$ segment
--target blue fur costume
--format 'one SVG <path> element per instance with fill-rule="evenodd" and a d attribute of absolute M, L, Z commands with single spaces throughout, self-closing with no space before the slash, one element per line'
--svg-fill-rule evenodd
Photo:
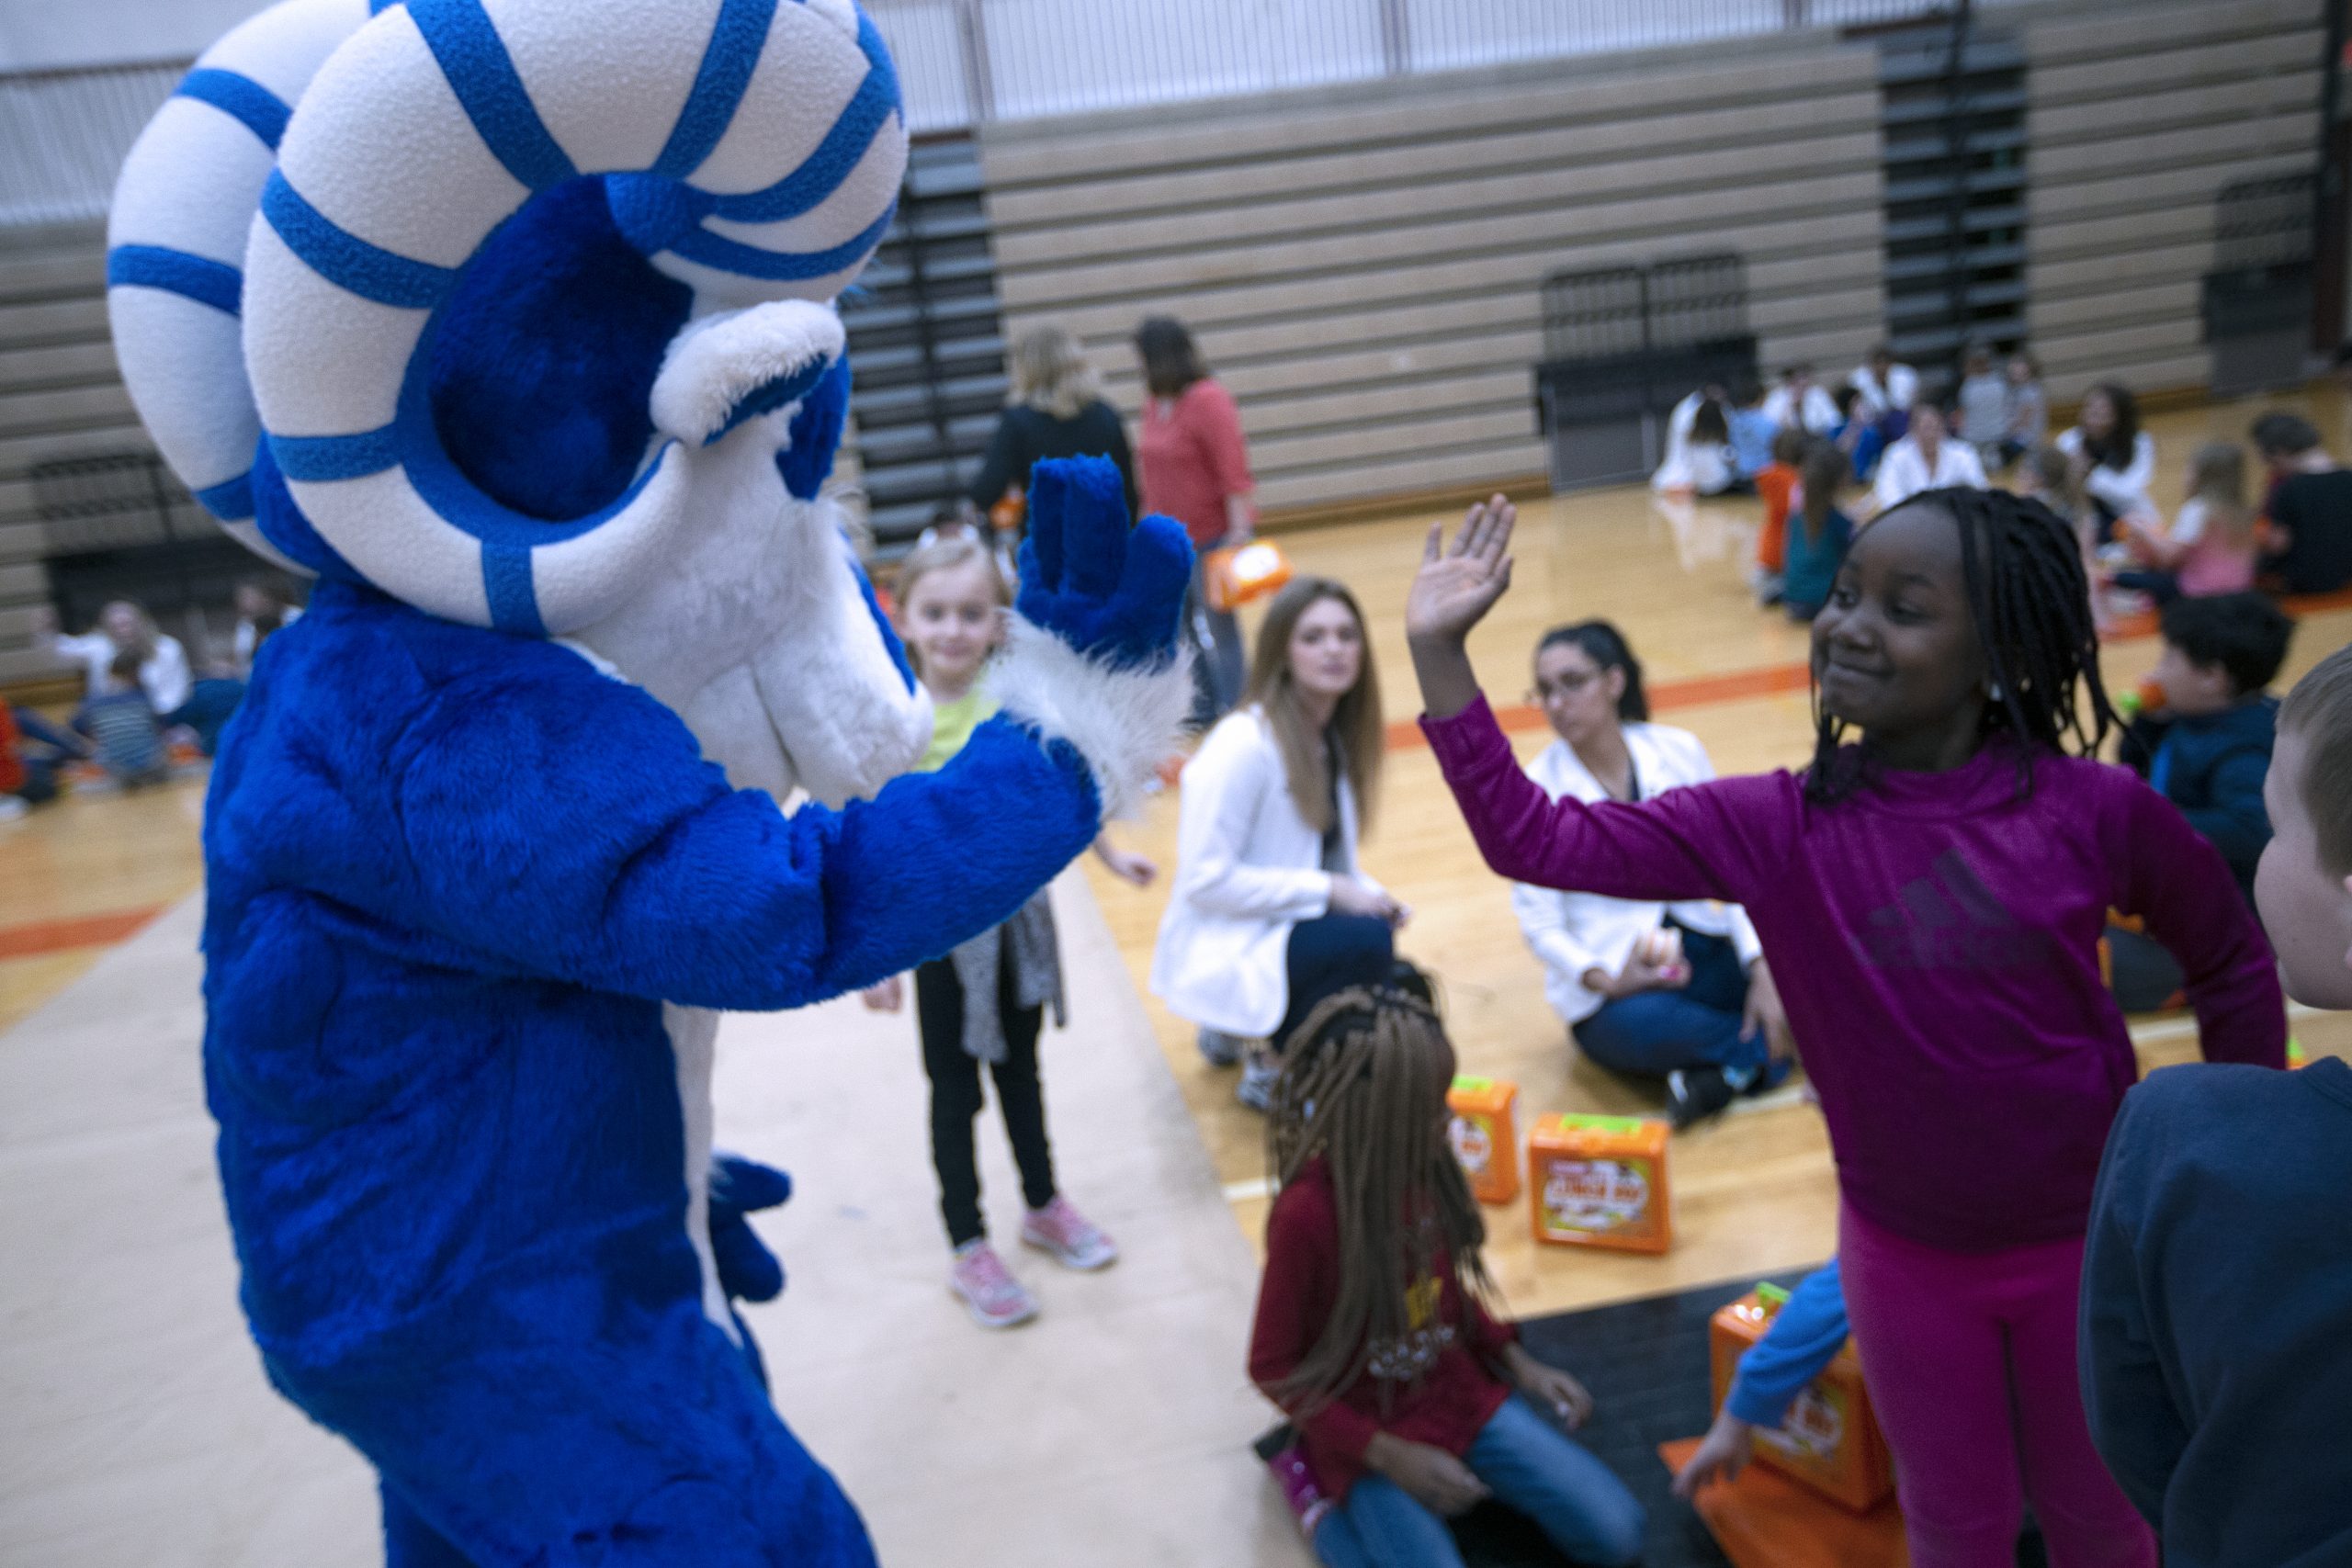
<path fill-rule="evenodd" d="M 867 1564 L 873 1556 L 855 1509 L 777 1417 L 730 1296 L 763 1300 L 783 1279 L 741 1215 L 784 1201 L 781 1174 L 708 1149 L 711 1010 L 799 1008 L 899 972 L 1005 919 L 1078 852 L 1151 772 L 1190 690 L 1173 648 L 1191 555 L 1176 525 L 1151 518 L 1129 533 L 1117 470 L 1098 458 L 1041 468 L 996 717 L 941 772 L 889 781 L 928 739 L 929 713 L 820 491 L 842 431 L 849 376 L 831 299 L 878 237 L 905 154 L 893 81 L 871 25 L 840 0 L 291 0 L 216 45 L 130 156 L 114 215 L 110 298 L 128 383 L 175 468 L 241 537 L 321 577 L 307 615 L 269 640 L 219 754 L 207 808 L 207 1085 L 248 1317 L 272 1383 L 378 1467 L 389 1560 L 399 1568 L 545 1564 Z M 561 143 L 601 144 L 606 111 L 658 159 L 600 164 Z M 388 129 L 442 153 L 446 170 L 369 167 Z M 369 120 L 387 101 L 413 105 L 414 125 Z"/>

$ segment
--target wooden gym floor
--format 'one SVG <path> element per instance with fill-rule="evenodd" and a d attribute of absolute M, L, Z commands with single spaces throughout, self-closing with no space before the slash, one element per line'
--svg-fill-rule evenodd
<path fill-rule="evenodd" d="M 1753 606 L 1742 580 L 1756 516 L 1753 502 L 1662 507 L 1641 489 L 1623 488 L 1537 502 L 1523 507 L 1516 584 L 1473 649 L 1498 708 L 1522 702 L 1528 649 L 1545 626 L 1596 614 L 1617 620 L 1644 660 L 1659 718 L 1697 732 L 1724 773 L 1799 762 L 1810 744 L 1803 630 Z M 1401 606 L 1429 514 L 1409 514 L 1286 534 L 1282 540 L 1298 569 L 1346 580 L 1365 604 L 1393 728 L 1384 808 L 1363 848 L 1367 867 L 1415 909 L 1401 949 L 1441 977 L 1464 1068 L 1519 1084 L 1521 1132 L 1546 1110 L 1655 1111 L 1653 1093 L 1581 1061 L 1543 999 L 1538 968 L 1512 923 L 1503 886 L 1482 866 L 1411 721 L 1419 708 L 1401 640 Z M 1821 1120 L 1791 1088 L 1676 1139 L 1670 1158 L 1678 1246 L 1662 1259 L 1537 1248 L 1521 1207 L 1491 1211 L 1490 1265 L 1515 1310 L 1532 1315 L 1817 1262 L 1832 1248 L 1834 1187 Z M 0 829 L 0 1032 L 26 1018 L 126 937 L 199 886 L 200 774 L 141 795 L 79 795 Z M 1208 1068 L 1194 1053 L 1191 1030 L 1144 991 L 1165 885 L 1139 893 L 1103 875 L 1089 863 L 1088 879 L 1237 1224 L 1255 1246 L 1266 1201 L 1261 1120 L 1232 1101 L 1235 1073 Z M 2259 403 L 2232 403 L 2158 415 L 2151 422 L 2164 461 L 2159 501 L 2173 505 L 2188 451 L 2202 439 L 2242 436 Z M 2352 608 L 2307 613 L 2282 684 L 2352 635 Z M 2182 1017 L 2139 1021 L 2143 1057 L 2152 1065 L 2193 1057 L 2194 1024 Z M 1172 859 L 1176 801 L 1172 791 L 1120 833 L 1168 866 Z M 2154 662 L 2155 641 L 2144 634 L 2109 645 L 2109 682 L 2127 687 Z M 2296 1028 L 2307 1050 L 2352 1054 L 2352 1020 L 2299 1016 Z M 2283 400 L 2338 432 L 2347 412 L 2329 387 Z M 1090 1021 L 1080 1015 L 1055 1055 L 1085 1051 Z M 1531 753 L 1549 737 L 1522 711 L 1518 740 Z M 943 1316 L 940 1333 L 958 1336 L 965 1325 Z"/>

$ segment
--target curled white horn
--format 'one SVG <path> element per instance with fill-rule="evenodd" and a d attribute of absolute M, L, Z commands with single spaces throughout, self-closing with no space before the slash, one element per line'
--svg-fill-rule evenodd
<path fill-rule="evenodd" d="M 240 329 L 246 238 L 291 109 L 332 51 L 368 22 L 368 0 L 287 0 L 235 28 L 205 52 L 145 129 L 125 160 L 108 214 L 108 304 L 113 340 L 126 387 L 165 461 L 233 536 L 282 565 L 292 565 L 259 537 L 249 475 L 260 427 L 242 355 Z"/>
<path fill-rule="evenodd" d="M 414 0 L 378 16 L 328 60 L 292 118 L 246 251 L 245 355 L 272 453 L 304 515 L 352 567 L 388 592 L 450 619 L 559 635 L 595 622 L 635 588 L 685 523 L 692 451 L 665 440 L 620 499 L 594 515 L 553 524 L 509 511 L 456 469 L 435 430 L 424 366 L 435 314 L 486 238 L 536 192 L 591 174 L 642 176 L 614 185 L 616 218 L 658 267 L 695 284 L 702 309 L 787 299 L 827 299 L 857 272 L 888 223 L 906 152 L 894 76 L 872 27 L 842 5 L 740 0 Z"/>

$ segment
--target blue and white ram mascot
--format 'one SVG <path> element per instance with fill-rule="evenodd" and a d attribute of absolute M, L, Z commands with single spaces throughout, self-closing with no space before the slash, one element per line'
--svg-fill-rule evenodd
<path fill-rule="evenodd" d="M 840 1564 L 873 1560 L 856 1511 L 774 1413 L 729 1300 L 780 1282 L 739 1213 L 782 1197 L 775 1173 L 739 1165 L 714 1203 L 709 1083 L 717 1010 L 792 1009 L 877 981 L 1008 918 L 1144 787 L 1190 697 L 1173 651 L 1189 551 L 1172 523 L 1127 527 L 1115 469 L 1084 458 L 1036 477 L 1031 544 L 992 720 L 943 772 L 888 784 L 926 744 L 931 715 L 855 562 L 827 479 L 848 404 L 843 329 L 831 306 L 885 231 L 907 157 L 897 82 L 875 28 L 848 0 L 287 0 L 208 51 L 129 156 L 109 231 L 110 307 L 125 379 L 168 462 L 232 532 L 319 579 L 308 615 L 268 644 L 216 765 L 207 815 L 207 1085 L 251 1328 L 274 1385 L 375 1464 L 392 1564 Z"/>

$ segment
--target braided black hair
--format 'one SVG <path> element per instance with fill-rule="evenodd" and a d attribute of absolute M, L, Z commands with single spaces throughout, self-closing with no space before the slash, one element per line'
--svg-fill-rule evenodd
<path fill-rule="evenodd" d="M 1959 529 L 1965 592 L 1985 666 L 1989 695 L 1983 720 L 1985 733 L 2004 729 L 2018 738 L 2018 795 L 2031 794 L 2033 754 L 2045 748 L 2093 756 L 2119 723 L 2100 677 L 2098 637 L 2081 547 L 2074 529 L 2041 502 L 2003 491 L 1954 487 L 1922 491 L 1897 507 L 1928 506 L 1948 514 Z M 1815 691 L 1816 750 L 1804 784 L 1807 799 L 1824 805 L 1844 798 L 1861 784 L 1870 770 L 1866 749 L 1845 750 L 1846 722 L 1823 709 Z"/>

